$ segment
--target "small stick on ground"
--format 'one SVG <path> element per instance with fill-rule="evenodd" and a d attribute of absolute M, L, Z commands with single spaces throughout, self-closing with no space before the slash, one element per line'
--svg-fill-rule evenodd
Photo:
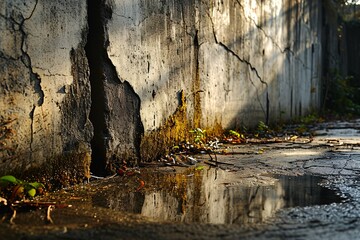
<path fill-rule="evenodd" d="M 204 161 L 204 163 L 212 167 L 215 167 L 216 169 L 217 165 L 212 163 L 208 161 Z M 210 159 L 210 161 L 211 161 L 211 160 Z"/>
<path fill-rule="evenodd" d="M 0 197 L 0 203 L 3 203 L 3 205 L 7 205 L 7 199 L 6 199 L 2 197 Z"/>
<path fill-rule="evenodd" d="M 9 221 L 10 224 L 15 224 L 14 221 L 14 220 L 16 216 L 16 209 L 12 208 L 11 208 L 13 211 L 13 213 Z"/>
<path fill-rule="evenodd" d="M 212 151 L 209 149 L 205 152 L 207 152 L 210 158 L 210 161 L 215 162 L 216 166 L 217 168 L 218 166 L 217 156 L 216 153 Z M 213 160 L 213 156 L 212 158 L 211 153 L 214 153 L 215 159 L 216 160 Z"/>
<path fill-rule="evenodd" d="M 53 206 L 51 205 L 49 206 L 48 206 L 47 210 L 47 214 L 46 219 L 49 223 L 53 224 L 54 223 L 51 217 L 51 212 L 53 208 Z"/>
<path fill-rule="evenodd" d="M 228 165 L 232 166 L 235 164 L 231 163 L 222 162 L 218 161 L 210 160 L 208 161 L 214 162 L 218 164 Z"/>

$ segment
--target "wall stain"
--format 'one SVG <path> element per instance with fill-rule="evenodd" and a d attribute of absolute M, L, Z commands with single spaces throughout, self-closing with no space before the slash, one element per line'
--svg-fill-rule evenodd
<path fill-rule="evenodd" d="M 169 148 L 173 146 L 182 141 L 186 141 L 189 137 L 189 124 L 187 116 L 187 107 L 185 94 L 182 89 L 179 93 L 179 104 L 177 108 L 174 113 L 169 118 L 165 120 L 161 127 L 158 129 L 145 134 L 141 140 L 140 151 L 140 156 L 142 161 L 147 162 L 152 161 L 159 158 L 168 152 Z"/>
<path fill-rule="evenodd" d="M 201 119 L 202 115 L 201 102 L 201 92 L 203 92 L 200 87 L 201 85 L 200 72 L 199 65 L 199 54 L 200 46 L 198 36 L 198 30 L 196 30 L 193 42 L 194 46 L 193 45 L 195 67 L 194 65 L 195 70 L 193 83 L 192 87 L 192 91 L 194 96 L 193 103 L 194 101 L 194 115 L 193 124 L 194 128 L 201 128 Z"/>

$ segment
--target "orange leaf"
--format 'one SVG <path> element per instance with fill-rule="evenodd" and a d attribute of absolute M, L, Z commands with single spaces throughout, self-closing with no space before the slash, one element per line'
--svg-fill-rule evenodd
<path fill-rule="evenodd" d="M 137 189 L 135 190 L 137 191 L 141 190 L 145 185 L 145 182 L 143 180 L 139 180 L 139 184 L 140 183 Z"/>

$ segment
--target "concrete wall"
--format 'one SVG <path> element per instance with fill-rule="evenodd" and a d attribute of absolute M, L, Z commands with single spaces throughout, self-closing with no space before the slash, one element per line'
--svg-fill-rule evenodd
<path fill-rule="evenodd" d="M 268 114 L 270 120 L 277 120 L 281 112 L 287 117 L 304 114 L 312 107 L 318 107 L 320 98 L 319 80 L 321 75 L 321 11 L 321 1 L 230 1 L 152 1 L 145 4 L 141 1 L 114 1 L 112 18 L 108 24 L 109 44 L 108 53 L 121 78 L 129 82 L 141 99 L 141 117 L 146 131 L 160 127 L 164 120 L 173 113 L 178 105 L 177 92 L 184 91 L 188 105 L 188 117 L 194 119 L 199 114 L 199 126 L 210 127 L 217 123 L 224 127 L 231 127 L 251 124 L 259 120 L 265 121 Z M 201 109 L 196 114 L 195 105 L 200 103 Z"/>
<path fill-rule="evenodd" d="M 0 164 L 1 174 L 16 170 L 20 172 L 33 169 L 43 170 L 51 175 L 63 175 L 76 178 L 84 175 L 84 165 L 80 163 L 80 172 L 77 166 L 77 161 L 88 160 L 91 153 L 90 142 L 92 135 L 92 126 L 88 119 L 90 108 L 90 86 L 88 78 L 89 72 L 84 49 L 87 31 L 87 10 L 85 1 L 70 0 L 66 1 L 28 0 L 5 0 L 0 2 L 0 82 L 0 124 L 1 129 Z M 65 160 L 68 153 L 73 155 L 71 159 Z M 43 166 L 45 159 L 47 164 Z"/>
<path fill-rule="evenodd" d="M 55 165 L 62 169 L 65 161 L 61 156 L 65 153 L 69 154 L 70 164 L 87 167 L 92 146 L 92 167 L 95 172 L 103 173 L 104 168 L 112 171 L 124 160 L 150 160 L 161 154 L 166 147 L 187 137 L 189 129 L 199 127 L 214 131 L 225 128 L 256 125 L 258 121 L 273 122 L 300 116 L 320 107 L 321 103 L 321 80 L 323 65 L 323 36 L 322 25 L 327 16 L 324 6 L 328 1 L 279 1 L 234 0 L 214 1 L 190 0 L 176 1 L 150 0 L 104 0 L 84 1 L 7 0 L 0 3 L 0 29 L 2 33 L 0 40 L 0 105 L 3 130 L 9 132 L 0 149 L 0 169 L 28 169 L 41 166 L 45 159 L 54 159 Z M 55 173 L 57 168 L 50 168 Z"/>
<path fill-rule="evenodd" d="M 179 1 L 159 1 L 121 0 L 109 2 L 112 13 L 107 25 L 109 44 L 107 51 L 120 79 L 129 83 L 141 100 L 140 114 L 145 133 L 145 140 L 154 145 L 154 139 L 159 139 L 159 134 L 147 141 L 146 136 L 161 128 L 160 132 L 167 132 L 160 138 L 175 137 L 182 134 L 185 128 L 199 127 L 204 128 L 235 128 L 241 126 L 255 126 L 259 121 L 270 122 L 302 116 L 319 107 L 321 101 L 322 39 L 322 1 L 260 1 L 250 0 L 200 1 L 195 0 Z M 153 152 L 161 145 L 168 145 L 162 142 L 153 147 L 143 141 L 143 158 L 149 152 Z M 179 120 L 179 108 L 183 113 Z M 183 104 L 181 99 L 187 100 Z M 168 120 L 176 115 L 175 119 Z"/>

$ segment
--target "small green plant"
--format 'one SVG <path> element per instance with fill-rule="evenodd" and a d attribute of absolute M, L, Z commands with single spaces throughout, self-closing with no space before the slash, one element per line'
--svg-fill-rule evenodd
<path fill-rule="evenodd" d="M 360 100 L 359 94 L 360 92 L 360 86 L 358 82 L 351 76 L 344 76 L 338 69 L 334 69 L 330 71 L 328 80 L 325 91 L 325 107 L 339 114 L 351 114 L 360 115 L 360 105 L 358 104 Z"/>
<path fill-rule="evenodd" d="M 306 124 L 301 124 L 294 130 L 300 134 L 302 134 L 308 131 L 309 131 L 309 129 Z"/>
<path fill-rule="evenodd" d="M 38 193 L 42 192 L 44 188 L 44 184 L 37 182 L 28 182 L 20 180 L 11 175 L 7 175 L 0 177 L 0 186 L 1 190 L 8 189 L 10 190 L 11 195 L 9 200 L 13 200 L 17 198 L 22 198 L 26 196 L 31 197 L 33 197 Z"/>
<path fill-rule="evenodd" d="M 240 143 L 244 142 L 246 138 L 245 138 L 244 134 L 242 134 L 234 130 L 229 130 L 227 135 L 225 136 L 225 140 L 228 142 L 236 144 L 236 143 Z"/>
<path fill-rule="evenodd" d="M 304 124 L 312 124 L 322 122 L 324 121 L 321 117 L 316 114 L 311 114 L 304 116 L 300 118 L 300 122 Z"/>
<path fill-rule="evenodd" d="M 195 144 L 203 144 L 205 142 L 206 136 L 206 130 L 203 130 L 199 128 L 198 128 L 188 131 L 193 134 L 193 140 Z"/>
<path fill-rule="evenodd" d="M 270 129 L 269 128 L 263 121 L 259 121 L 257 128 L 258 131 L 261 132 L 266 132 Z"/>
<path fill-rule="evenodd" d="M 238 132 L 233 130 L 229 130 L 229 134 L 230 136 L 234 136 L 234 137 L 243 139 L 246 137 L 242 134 L 238 133 Z"/>
<path fill-rule="evenodd" d="M 229 134 L 236 137 L 240 138 L 241 135 L 239 135 L 241 134 L 233 130 L 229 130 Z"/>

